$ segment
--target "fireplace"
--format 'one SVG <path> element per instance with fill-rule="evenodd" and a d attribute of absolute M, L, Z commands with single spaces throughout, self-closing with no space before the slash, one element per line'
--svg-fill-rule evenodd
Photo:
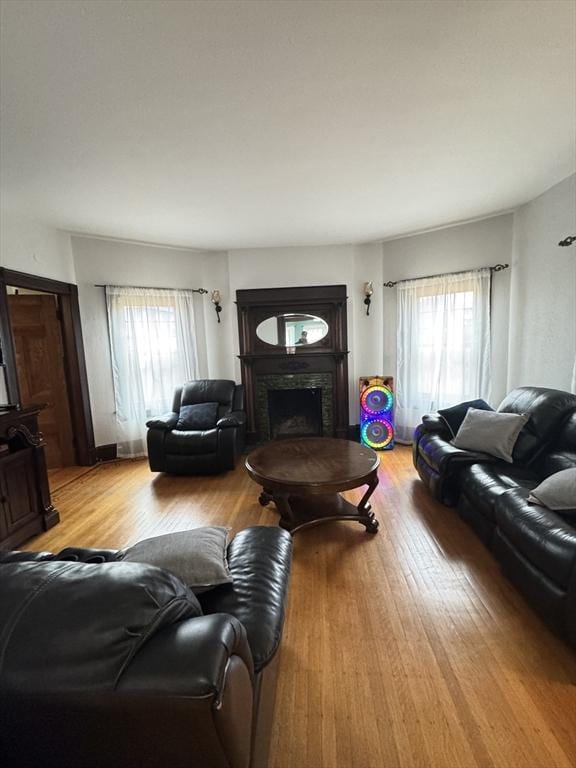
<path fill-rule="evenodd" d="M 331 374 L 315 374 L 300 373 L 296 374 L 268 374 L 255 377 L 256 392 L 255 397 L 255 418 L 259 437 L 262 441 L 307 435 L 334 436 L 333 403 L 333 380 Z M 293 422 L 281 424 L 290 418 L 294 418 Z"/>
<path fill-rule="evenodd" d="M 269 389 L 267 393 L 268 397 L 268 412 L 270 428 L 270 438 L 277 439 L 311 436 L 322 436 L 322 390 L 319 386 L 314 388 L 292 389 Z"/>
<path fill-rule="evenodd" d="M 347 328 L 346 311 L 347 293 L 345 285 L 287 288 L 243 289 L 236 292 L 238 314 L 241 370 L 246 393 L 247 429 L 247 443 L 259 443 L 278 438 L 311 435 L 346 438 L 348 433 L 348 415 Z M 288 340 L 288 326 L 302 324 L 304 318 L 307 322 L 307 342 L 297 340 L 304 329 L 298 327 Z M 324 333 L 316 338 L 313 333 L 320 324 Z"/>

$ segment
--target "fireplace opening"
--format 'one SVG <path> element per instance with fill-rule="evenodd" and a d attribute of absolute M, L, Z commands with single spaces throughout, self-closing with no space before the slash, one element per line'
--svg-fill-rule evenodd
<path fill-rule="evenodd" d="M 271 439 L 278 439 L 311 436 L 322 436 L 322 388 L 292 389 L 268 389 L 268 407 Z"/>

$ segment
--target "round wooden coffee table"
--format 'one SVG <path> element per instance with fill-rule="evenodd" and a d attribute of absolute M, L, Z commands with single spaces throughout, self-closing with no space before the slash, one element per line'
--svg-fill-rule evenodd
<path fill-rule="evenodd" d="M 246 460 L 246 468 L 251 478 L 263 487 L 259 500 L 264 507 L 273 500 L 280 514 L 280 526 L 293 533 L 306 527 L 323 522 L 339 520 L 352 520 L 363 524 L 368 532 L 376 533 L 379 525 L 368 501 L 378 484 L 377 470 L 380 460 L 375 451 L 357 443 L 345 440 L 329 438 L 302 438 L 268 443 L 254 450 Z M 339 492 L 362 486 L 369 486 L 357 507 L 346 501 Z"/>

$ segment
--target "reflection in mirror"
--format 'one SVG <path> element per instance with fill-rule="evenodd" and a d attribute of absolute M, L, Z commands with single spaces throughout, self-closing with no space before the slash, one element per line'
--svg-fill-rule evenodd
<path fill-rule="evenodd" d="M 291 347 L 308 345 L 316 343 L 327 335 L 329 329 L 327 324 L 322 318 L 306 314 L 285 314 L 268 318 L 260 323 L 256 329 L 256 333 L 259 339 L 271 345 Z"/>

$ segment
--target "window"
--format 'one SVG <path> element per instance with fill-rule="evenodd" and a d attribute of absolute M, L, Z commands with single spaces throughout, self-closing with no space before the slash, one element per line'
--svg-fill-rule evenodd
<path fill-rule="evenodd" d="M 146 455 L 146 420 L 171 410 L 174 389 L 186 381 L 197 377 L 196 344 L 193 299 L 192 291 L 157 290 L 108 286 L 106 290 L 114 385 L 118 455 L 123 457 Z"/>
<path fill-rule="evenodd" d="M 399 440 L 410 442 L 415 428 L 423 414 L 467 400 L 481 397 L 488 400 L 490 392 L 490 294 L 491 274 L 489 269 L 398 283 L 398 336 L 397 340 L 398 362 L 396 412 L 396 431 Z"/>

